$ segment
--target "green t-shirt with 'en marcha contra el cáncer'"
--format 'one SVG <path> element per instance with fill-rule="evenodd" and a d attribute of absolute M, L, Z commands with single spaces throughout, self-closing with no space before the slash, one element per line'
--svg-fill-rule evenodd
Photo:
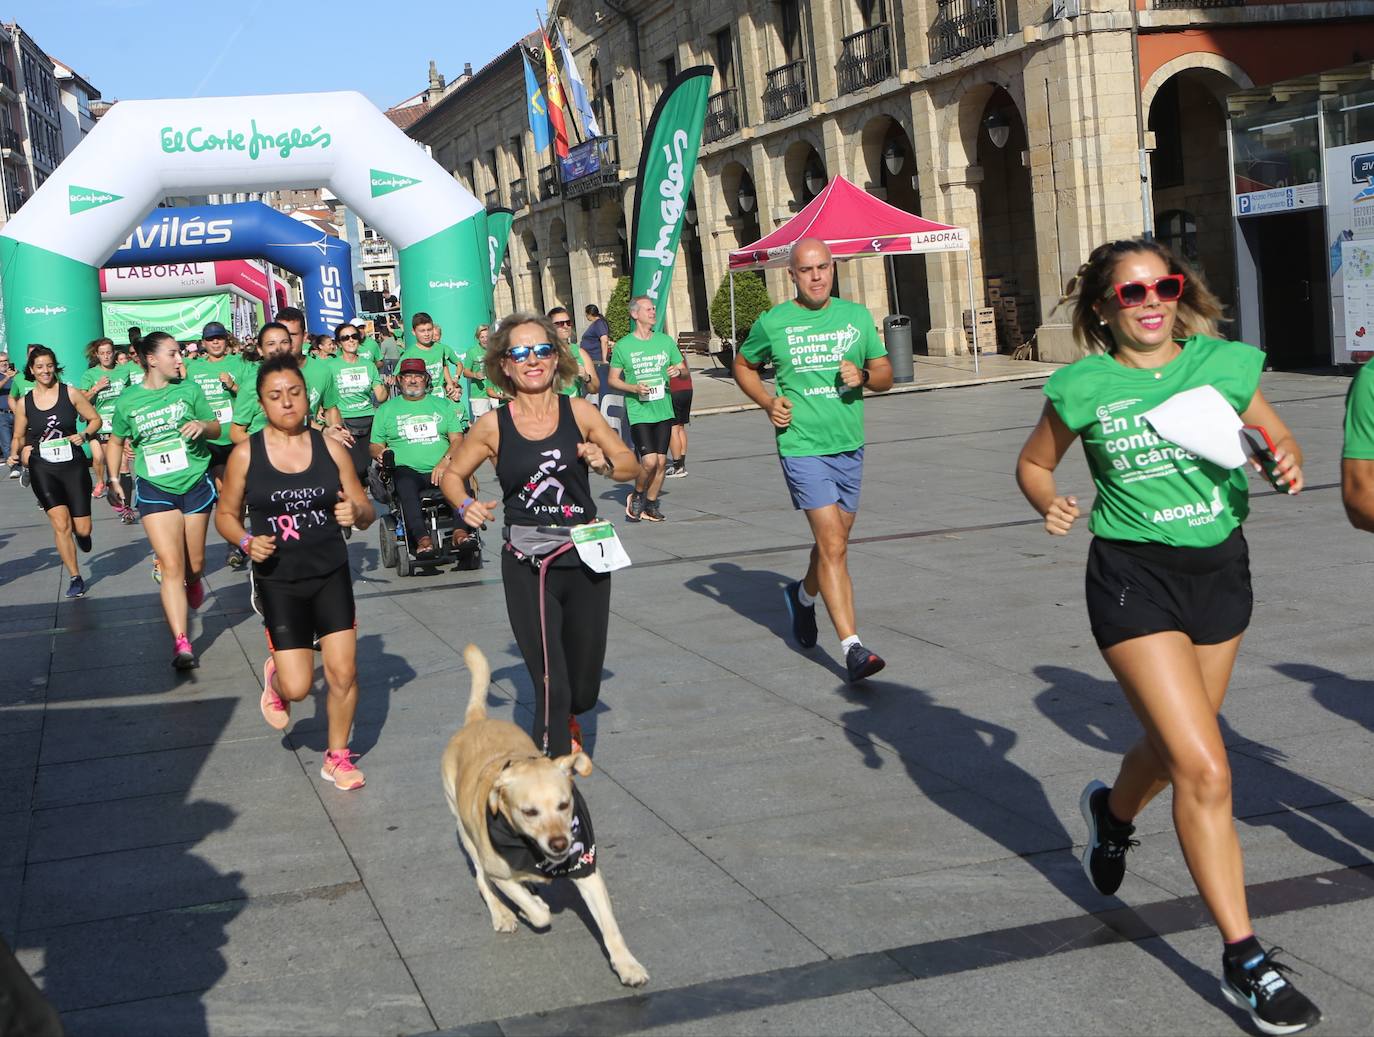
<path fill-rule="evenodd" d="M 1246 344 L 1197 335 L 1183 341 L 1181 354 L 1163 367 L 1151 369 L 1128 367 L 1107 353 L 1087 356 L 1053 374 L 1043 390 L 1064 424 L 1080 435 L 1097 494 L 1089 524 L 1093 534 L 1109 539 L 1184 547 L 1210 547 L 1222 542 L 1249 516 L 1247 469 L 1228 469 L 1212 463 L 1157 435 L 1143 415 L 1180 392 L 1206 385 L 1213 386 L 1238 413 L 1245 412 L 1259 387 L 1265 354 Z"/>
<path fill-rule="evenodd" d="M 128 384 L 128 372 L 125 367 L 115 366 L 108 370 L 97 365 L 87 369 L 84 373 L 80 385 L 82 391 L 89 394 L 93 388 L 102 378 L 107 379 L 108 384 L 89 396 L 90 402 L 102 419 L 101 434 L 108 434 L 111 430 L 115 407 L 119 398 Z"/>
<path fill-rule="evenodd" d="M 632 332 L 614 343 L 609 363 L 611 369 L 621 369 L 624 382 L 633 385 L 649 385 L 650 395 L 642 398 L 633 392 L 625 395 L 626 415 L 631 425 L 671 421 L 675 416 L 668 388 L 668 367 L 684 363 L 682 355 L 673 339 L 663 332 L 656 332 L 646 339 L 640 339 Z"/>
<path fill-rule="evenodd" d="M 379 407 L 374 418 L 370 441 L 393 451 L 396 466 L 428 473 L 442 460 L 450 445 L 450 433 L 466 431 L 466 422 L 457 405 L 445 397 L 426 396 L 416 400 L 408 400 L 399 394 L 389 399 Z"/>
<path fill-rule="evenodd" d="M 199 386 L 189 378 L 154 390 L 140 384 L 126 387 L 116 405 L 112 429 L 114 435 L 126 440 L 134 450 L 134 472 L 140 478 L 176 495 L 187 492 L 205 475 L 210 463 L 210 454 L 204 437 L 188 439 L 182 437 L 180 429 L 191 420 L 207 422 L 215 420 L 215 415 Z"/>
<path fill-rule="evenodd" d="M 235 355 L 227 354 L 217 361 L 207 357 L 197 357 L 185 362 L 188 379 L 194 380 L 205 395 L 221 426 L 221 434 L 210 442 L 219 445 L 230 444 L 230 431 L 237 394 L 242 390 L 245 380 L 243 362 Z M 224 383 L 221 375 L 227 373 L 232 379 L 236 388 L 231 391 Z M 255 388 L 248 389 L 255 394 Z"/>
<path fill-rule="evenodd" d="M 775 367 L 777 393 L 792 401 L 792 417 L 788 428 L 775 430 L 779 455 L 786 457 L 835 455 L 856 450 L 864 445 L 863 387 L 847 388 L 840 379 L 840 362 L 847 359 L 863 370 L 867 361 L 888 355 L 875 330 L 872 316 L 863 305 L 833 297 L 825 307 L 814 311 L 792 300 L 771 308 L 757 319 L 741 347 L 741 355 L 752 364 L 770 363 Z"/>
<path fill-rule="evenodd" d="M 308 421 L 313 421 L 317 412 L 339 406 L 339 399 L 334 385 L 333 370 L 330 361 L 318 358 L 306 361 L 303 357 L 301 370 L 307 391 Z M 261 430 L 267 423 L 258 395 L 256 381 L 258 372 L 255 368 L 245 380 L 251 382 L 239 392 L 234 404 L 233 423 L 243 426 L 249 436 Z"/>
<path fill-rule="evenodd" d="M 342 353 L 328 361 L 332 370 L 335 390 L 338 398 L 341 416 L 347 418 L 360 418 L 372 416 L 377 406 L 375 398 L 374 387 L 382 381 L 374 362 L 366 359 L 359 354 L 355 360 L 347 361 Z"/>

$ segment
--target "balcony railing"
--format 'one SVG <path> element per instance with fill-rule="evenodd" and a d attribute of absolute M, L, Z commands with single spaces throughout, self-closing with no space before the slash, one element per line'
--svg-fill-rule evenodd
<path fill-rule="evenodd" d="M 395 254 L 390 244 L 372 244 L 364 242 L 361 248 L 361 259 L 364 264 L 373 265 L 390 264 L 395 262 Z"/>
<path fill-rule="evenodd" d="M 552 164 L 540 167 L 539 174 L 540 199 L 545 200 L 559 196 L 559 179 L 555 168 Z"/>
<path fill-rule="evenodd" d="M 928 34 L 931 63 L 951 59 L 977 48 L 991 46 L 998 38 L 998 20 L 996 4 L 991 0 L 938 0 L 939 9 L 934 24 Z"/>
<path fill-rule="evenodd" d="M 839 93 L 843 95 L 877 84 L 893 75 L 893 64 L 889 28 L 885 22 L 843 38 L 841 56 L 837 65 Z"/>
<path fill-rule="evenodd" d="M 24 203 L 26 196 L 22 190 L 15 189 L 6 191 L 5 199 L 7 212 L 12 216 Z"/>
<path fill-rule="evenodd" d="M 732 88 L 708 96 L 703 135 L 703 142 L 708 143 L 720 140 L 738 131 L 739 123 L 737 91 Z"/>
<path fill-rule="evenodd" d="M 807 86 L 804 60 L 798 60 L 767 72 L 767 85 L 763 94 L 764 116 L 767 121 L 779 120 L 803 110 L 808 104 Z"/>
<path fill-rule="evenodd" d="M 13 73 L 9 66 L 0 61 L 0 83 L 13 92 L 17 93 L 17 87 L 15 78 Z"/>
<path fill-rule="evenodd" d="M 529 196 L 526 182 L 523 177 L 510 182 L 511 209 L 517 211 L 529 205 Z"/>
<path fill-rule="evenodd" d="M 498 188 L 493 187 L 485 193 L 485 203 L 488 208 L 500 207 L 500 194 Z"/>
<path fill-rule="evenodd" d="M 10 127 L 0 127 L 0 148 L 7 150 L 20 150 L 22 146 L 22 141 L 18 132 L 14 129 Z"/>
<path fill-rule="evenodd" d="M 1158 10 L 1196 9 L 1245 6 L 1246 0 L 1153 0 L 1152 7 Z"/>

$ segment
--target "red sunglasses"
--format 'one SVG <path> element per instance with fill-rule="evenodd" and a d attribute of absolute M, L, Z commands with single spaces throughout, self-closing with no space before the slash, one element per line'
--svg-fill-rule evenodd
<path fill-rule="evenodd" d="M 1179 300 L 1183 293 L 1185 278 L 1183 274 L 1170 274 L 1151 281 L 1127 281 L 1113 285 L 1113 290 L 1121 308 L 1132 308 L 1145 304 L 1152 289 L 1158 302 L 1174 302 Z M 1104 298 L 1113 293 L 1107 292 Z"/>

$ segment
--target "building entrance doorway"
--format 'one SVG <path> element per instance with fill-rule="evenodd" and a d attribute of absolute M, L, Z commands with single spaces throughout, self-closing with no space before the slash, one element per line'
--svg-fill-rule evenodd
<path fill-rule="evenodd" d="M 1329 362 L 1329 276 L 1323 262 L 1326 252 L 1324 245 L 1323 210 L 1315 210 L 1269 215 L 1243 220 L 1243 230 L 1251 251 L 1257 260 L 1263 347 L 1274 370 L 1290 370 L 1328 366 Z"/>

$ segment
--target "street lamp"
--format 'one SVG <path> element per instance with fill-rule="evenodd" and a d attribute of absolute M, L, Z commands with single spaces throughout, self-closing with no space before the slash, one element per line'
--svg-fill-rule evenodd
<path fill-rule="evenodd" d="M 745 213 L 753 212 L 756 204 L 756 197 L 753 185 L 751 181 L 746 180 L 740 186 L 737 198 L 740 210 Z"/>
<path fill-rule="evenodd" d="M 990 141 L 996 148 L 1001 149 L 1007 144 L 1010 133 L 1010 124 L 1005 114 L 999 109 L 988 114 L 983 121 L 983 125 L 987 129 Z"/>
<path fill-rule="evenodd" d="M 804 182 L 807 189 L 812 195 L 816 195 L 825 187 L 827 180 L 823 169 L 813 154 L 807 165 L 804 176 Z"/>
<path fill-rule="evenodd" d="M 905 165 L 906 155 L 905 150 L 897 140 L 890 138 L 882 154 L 883 163 L 889 175 L 896 176 Z"/>

